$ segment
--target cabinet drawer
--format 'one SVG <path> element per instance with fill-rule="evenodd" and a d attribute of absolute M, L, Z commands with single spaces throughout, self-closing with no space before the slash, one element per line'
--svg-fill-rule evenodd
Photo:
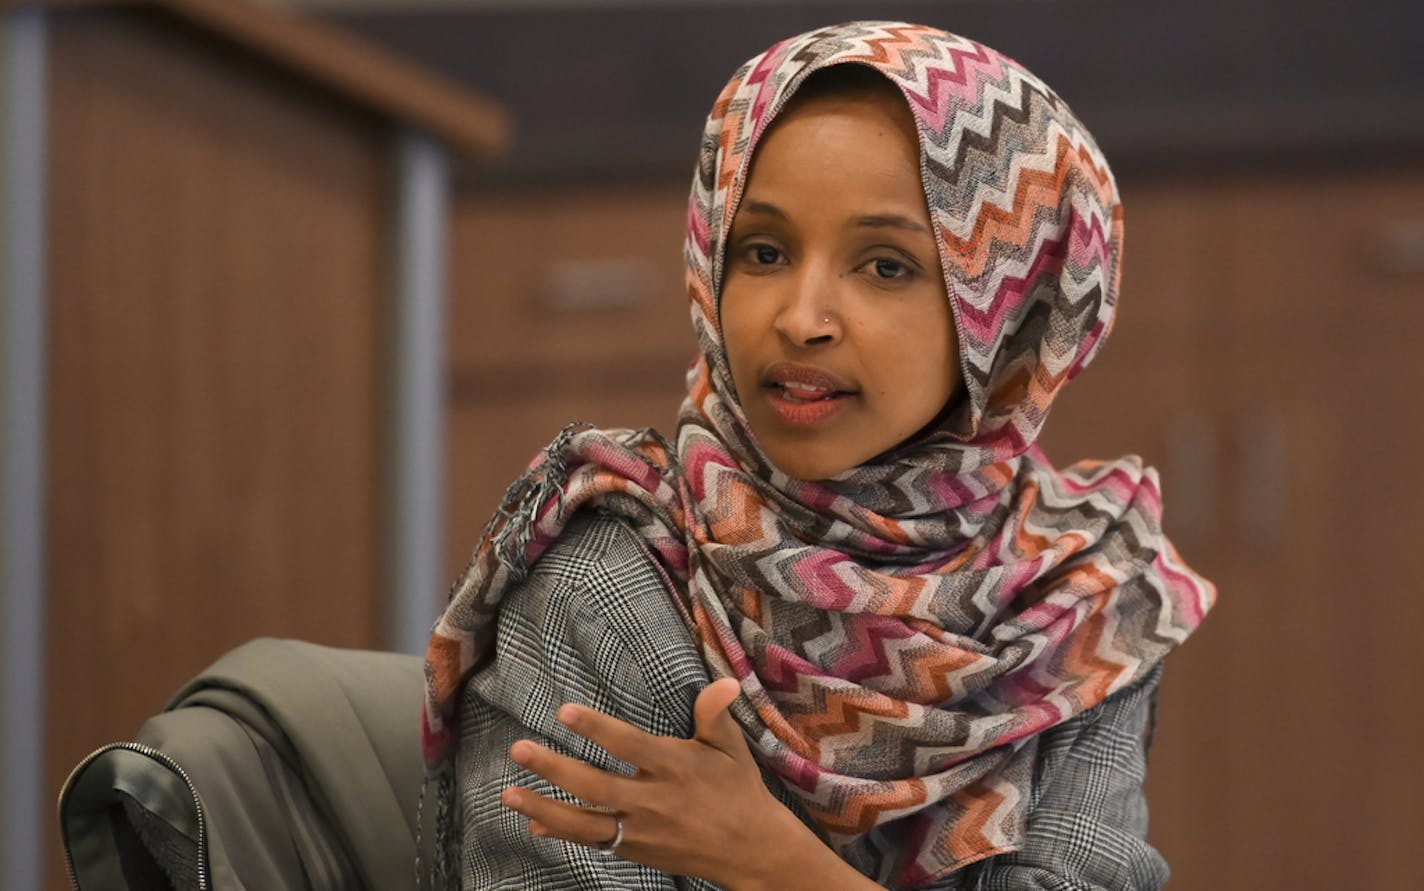
<path fill-rule="evenodd" d="M 563 189 L 527 188 L 490 193 L 460 192 L 452 213 L 452 302 L 449 331 L 449 358 L 456 369 L 552 362 L 586 365 L 617 356 L 673 356 L 690 360 L 694 350 L 681 254 L 688 184 L 667 182 Z"/>

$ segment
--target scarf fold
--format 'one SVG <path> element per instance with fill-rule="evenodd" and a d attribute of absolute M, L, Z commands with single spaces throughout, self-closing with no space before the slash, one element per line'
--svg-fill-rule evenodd
<path fill-rule="evenodd" d="M 981 858 L 1018 848 L 1024 835 L 1038 733 L 1079 715 L 1144 675 L 1197 627 L 1215 599 L 1215 588 L 1184 565 L 1162 532 L 1158 476 L 1134 457 L 1055 469 L 1034 443 L 1058 389 L 1092 360 L 1111 326 L 1119 282 L 1122 218 L 1113 176 L 1087 131 L 1047 86 L 1008 58 L 965 38 L 904 22 L 856 22 L 818 30 L 781 42 L 744 64 L 718 98 L 706 128 L 690 201 L 686 251 L 693 322 L 700 346 L 672 444 L 654 432 L 567 427 L 508 492 L 437 623 L 426 660 L 425 757 L 435 767 L 450 757 L 458 692 L 489 651 L 499 600 L 524 576 L 579 509 L 599 508 L 626 518 L 668 574 L 713 678 L 737 677 L 744 693 L 732 709 L 759 760 L 792 791 L 840 855 L 871 878 L 894 887 L 916 887 Z M 723 248 L 757 140 L 807 75 L 841 63 L 871 66 L 899 89 L 917 120 L 925 191 L 939 246 L 965 374 L 966 395 L 939 427 L 831 480 L 811 482 L 786 477 L 758 450 L 736 397 L 716 319 Z"/>

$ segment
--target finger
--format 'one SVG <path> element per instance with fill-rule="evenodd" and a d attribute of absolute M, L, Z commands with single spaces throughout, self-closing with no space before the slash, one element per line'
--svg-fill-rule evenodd
<path fill-rule="evenodd" d="M 509 787 L 501 795 L 502 803 L 530 819 L 530 834 L 562 839 L 590 846 L 598 846 L 610 842 L 617 833 L 617 815 L 588 809 L 544 796 L 523 788 Z"/>
<path fill-rule="evenodd" d="M 731 704 L 741 693 L 740 683 L 735 678 L 723 678 L 711 683 L 700 692 L 694 704 L 694 739 L 730 755 L 741 756 L 748 751 L 742 731 L 728 711 Z"/>
<path fill-rule="evenodd" d="M 619 784 L 628 780 L 622 775 L 606 772 L 577 759 L 566 756 L 527 740 L 514 742 L 509 751 L 511 760 L 584 802 L 606 806 L 615 806 L 620 803 Z"/>
<path fill-rule="evenodd" d="M 646 732 L 619 719 L 585 706 L 569 703 L 560 707 L 556 716 L 560 723 L 601 747 L 615 758 L 642 769 L 654 769 L 661 765 L 660 747 L 667 743 L 667 739 Z"/>

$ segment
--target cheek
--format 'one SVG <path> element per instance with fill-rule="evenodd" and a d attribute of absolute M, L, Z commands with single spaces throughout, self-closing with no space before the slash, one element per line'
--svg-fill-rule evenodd
<path fill-rule="evenodd" d="M 924 398 L 933 405 L 929 410 L 936 415 L 945 406 L 957 388 L 960 377 L 954 334 L 952 328 L 940 339 L 923 343 L 924 364 L 921 369 Z"/>
<path fill-rule="evenodd" d="M 882 371 L 877 376 L 877 388 L 887 405 L 893 406 L 896 424 L 907 429 L 896 431 L 908 436 L 936 417 L 953 396 L 960 378 L 954 329 L 946 306 L 945 316 L 927 323 L 922 313 L 878 339 L 876 347 L 876 365 Z"/>
<path fill-rule="evenodd" d="M 720 327 L 723 345 L 734 380 L 740 388 L 743 384 L 743 367 L 751 350 L 757 328 L 756 320 L 752 318 L 747 299 L 739 289 L 725 288 L 720 304 Z"/>
<path fill-rule="evenodd" d="M 733 274 L 727 279 L 719 303 L 719 316 L 724 338 L 729 339 L 737 337 L 745 341 L 745 335 L 756 330 L 765 323 L 764 312 L 767 302 L 757 279 Z"/>

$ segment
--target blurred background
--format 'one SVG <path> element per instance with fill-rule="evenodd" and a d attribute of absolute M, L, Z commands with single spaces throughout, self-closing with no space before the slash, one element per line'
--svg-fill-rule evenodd
<path fill-rule="evenodd" d="M 1416 413 L 1424 375 L 1424 6 L 1410 2 L 1297 0 L 925 0 L 921 2 L 642 0 L 56 2 L 3 5 L 0 305 L 4 463 L 0 882 L 6 888 L 66 888 L 52 802 L 69 769 L 93 748 L 128 736 L 188 678 L 235 644 L 264 635 L 414 652 L 505 485 L 566 421 L 671 428 L 691 350 L 680 255 L 686 195 L 701 122 L 727 75 L 768 43 L 815 25 L 855 18 L 908 18 L 968 35 L 1012 55 L 1057 88 L 1095 133 L 1116 170 L 1126 207 L 1125 273 L 1118 327 L 1100 359 L 1059 401 L 1044 443 L 1055 462 L 1138 452 L 1163 472 L 1168 528 L 1187 560 L 1219 584 L 1222 601 L 1200 633 L 1168 662 L 1149 777 L 1153 836 L 1183 889 L 1417 889 L 1424 874 L 1421 670 L 1424 594 L 1416 563 L 1424 536 L 1424 423 Z"/>

